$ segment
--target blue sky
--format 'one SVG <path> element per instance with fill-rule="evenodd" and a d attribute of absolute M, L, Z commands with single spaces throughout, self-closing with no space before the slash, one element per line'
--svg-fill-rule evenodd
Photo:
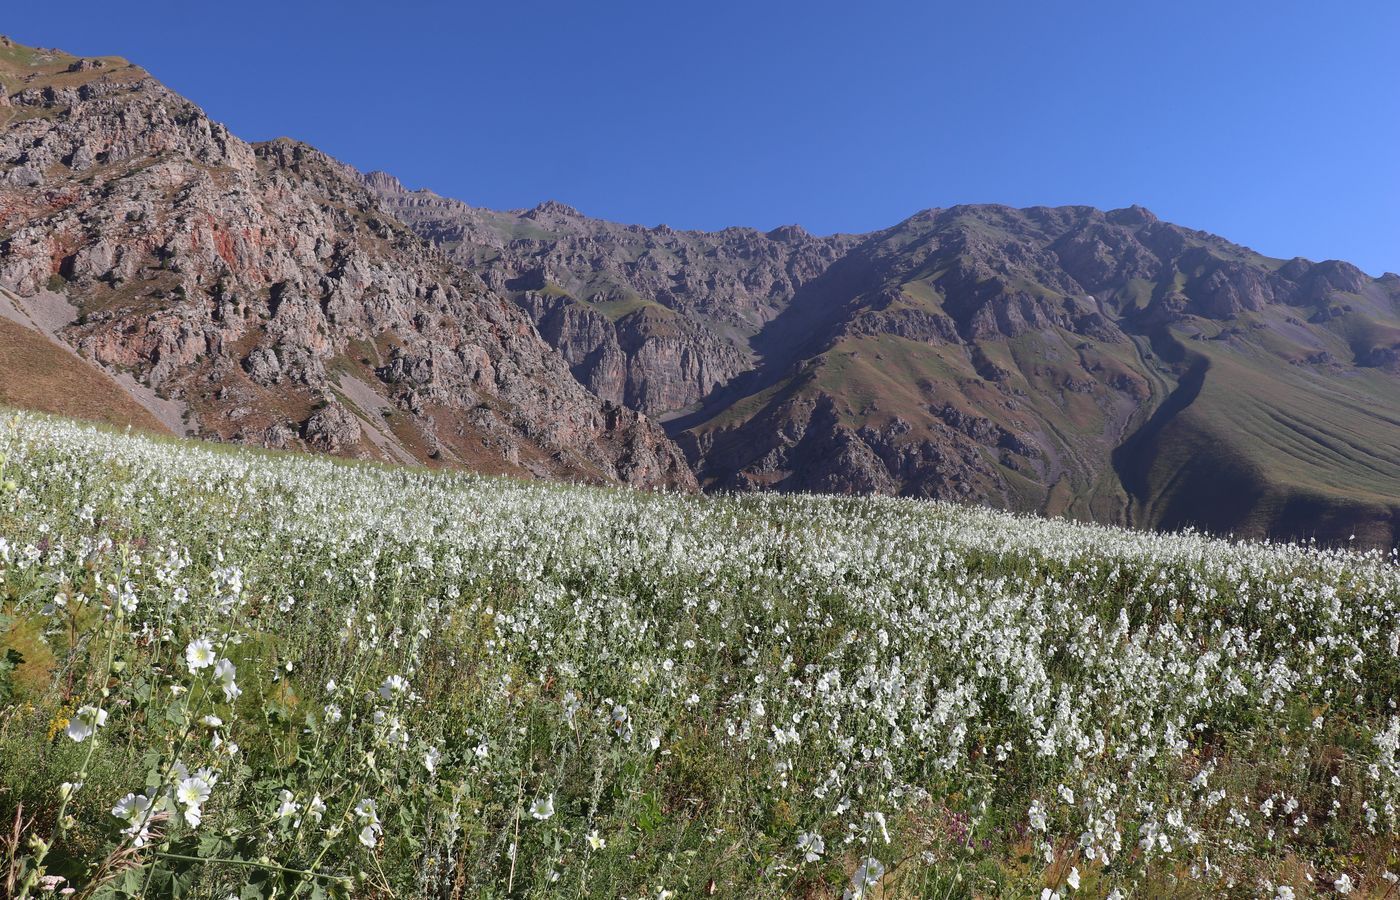
<path fill-rule="evenodd" d="M 772 2 L 595 0 L 590 2 L 246 1 L 235 3 L 47 0 L 11 5 L 0 27 L 23 43 L 132 58 L 249 139 L 295 136 L 363 169 L 388 169 L 407 183 L 494 208 L 522 208 L 553 197 L 601 218 L 686 228 L 800 223 L 817 233 L 886 227 L 922 208 L 962 203 L 1144 205 L 1180 224 L 1214 231 L 1271 255 L 1347 258 L 1373 274 L 1400 268 L 1400 5 L 1393 2 L 1008 2 Z"/>

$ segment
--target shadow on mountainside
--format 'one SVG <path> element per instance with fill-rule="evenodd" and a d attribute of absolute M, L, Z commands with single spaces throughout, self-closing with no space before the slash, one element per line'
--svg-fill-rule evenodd
<path fill-rule="evenodd" d="M 710 393 L 696 410 L 667 420 L 664 425 L 672 437 L 708 421 L 746 397 L 752 396 L 798 374 L 801 362 L 824 351 L 833 337 L 833 330 L 846 320 L 851 301 L 869 287 L 876 269 L 866 255 L 856 248 L 835 262 L 821 275 L 799 288 L 786 308 L 749 340 L 757 364 Z"/>

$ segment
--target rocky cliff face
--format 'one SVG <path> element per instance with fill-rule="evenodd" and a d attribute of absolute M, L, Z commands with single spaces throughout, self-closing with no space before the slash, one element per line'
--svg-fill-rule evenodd
<path fill-rule="evenodd" d="M 24 298 L 49 288 L 67 295 L 80 314 L 61 337 L 103 368 L 133 373 L 162 397 L 185 404 L 190 432 L 273 447 L 306 447 L 340 453 L 519 473 L 688 488 L 695 484 L 683 458 L 658 426 L 641 414 L 588 393 L 519 309 L 444 257 L 383 210 L 355 172 L 307 146 L 287 139 L 249 146 L 136 67 L 117 58 L 85 59 L 10 45 L 0 47 L 0 126 L 0 285 Z"/>
<path fill-rule="evenodd" d="M 501 212 L 480 209 L 425 191 L 409 191 L 386 173 L 370 173 L 365 180 L 389 210 L 529 312 L 543 334 L 568 360 L 577 378 L 601 396 L 653 415 L 668 416 L 692 406 L 754 365 L 748 339 L 783 310 L 796 290 L 818 275 L 855 242 L 848 236 L 814 237 L 795 225 L 766 233 L 740 227 L 709 233 L 621 225 L 590 218 L 552 200 L 527 211 Z"/>

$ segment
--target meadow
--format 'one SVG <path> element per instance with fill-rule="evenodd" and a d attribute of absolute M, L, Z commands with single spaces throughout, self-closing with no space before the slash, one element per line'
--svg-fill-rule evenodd
<path fill-rule="evenodd" d="M 1143 533 L 913 500 L 765 495 L 694 497 L 489 478 L 167 441 L 21 414 L 0 428 L 0 895 L 23 897 L 827 898 L 1400 896 L 1400 562 L 1393 554 Z"/>

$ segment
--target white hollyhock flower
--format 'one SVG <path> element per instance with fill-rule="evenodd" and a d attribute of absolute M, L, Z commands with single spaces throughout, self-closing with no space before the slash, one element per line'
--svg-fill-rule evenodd
<path fill-rule="evenodd" d="M 1037 831 L 1043 832 L 1047 830 L 1048 822 L 1044 808 L 1038 800 L 1032 803 L 1028 811 L 1028 818 L 1030 826 Z"/>
<path fill-rule="evenodd" d="M 821 857 L 825 850 L 824 840 L 820 834 L 815 832 L 803 832 L 797 837 L 797 850 L 804 854 L 804 861 L 809 862 L 815 862 Z"/>
<path fill-rule="evenodd" d="M 552 817 L 555 813 L 554 802 L 554 796 L 551 794 L 545 797 L 536 799 L 530 809 L 530 815 L 537 820 L 546 820 Z"/>
<path fill-rule="evenodd" d="M 276 818 L 281 819 L 287 819 L 295 816 L 300 809 L 300 804 L 295 801 L 293 792 L 287 789 L 282 789 L 279 793 L 279 804 L 275 813 Z"/>
<path fill-rule="evenodd" d="M 85 705 L 78 710 L 65 728 L 65 732 L 69 738 L 75 742 L 81 742 L 95 733 L 97 729 L 105 725 L 107 718 L 107 711 L 90 705 Z"/>
<path fill-rule="evenodd" d="M 206 638 L 200 638 L 190 643 L 185 650 L 185 658 L 188 668 L 192 671 L 197 671 L 215 665 L 216 657 L 212 642 Z"/>
<path fill-rule="evenodd" d="M 226 701 L 231 702 L 239 697 L 242 692 L 236 683 L 236 667 L 229 659 L 220 659 L 215 666 L 215 675 L 221 685 Z"/>
<path fill-rule="evenodd" d="M 383 700 L 389 701 L 408 692 L 409 684 L 401 675 L 391 675 L 384 680 L 378 689 L 378 693 Z"/>
<path fill-rule="evenodd" d="M 129 793 L 112 808 L 112 814 L 127 823 L 127 827 L 122 832 L 132 838 L 134 847 L 139 848 L 145 846 L 150 836 L 148 825 L 153 808 L 152 799 L 144 794 Z"/>
<path fill-rule="evenodd" d="M 843 900 L 862 900 L 870 896 L 870 892 L 878 883 L 885 872 L 885 866 L 877 859 L 873 857 L 867 857 L 856 870 L 852 877 L 850 886 L 843 894 Z"/>
<path fill-rule="evenodd" d="M 150 807 L 150 799 L 143 794 L 128 793 L 112 808 L 112 815 L 122 820 L 130 822 L 144 815 Z"/>
<path fill-rule="evenodd" d="M 176 801 L 184 807 L 183 815 L 187 823 L 192 827 L 197 827 L 202 819 L 202 806 L 210 797 L 212 788 L 210 783 L 202 777 L 196 775 L 183 778 L 177 787 L 175 794 Z"/>
<path fill-rule="evenodd" d="M 371 849 L 377 845 L 378 837 L 383 830 L 378 817 L 375 801 L 369 798 L 362 798 L 354 808 L 354 814 L 365 823 L 358 835 L 360 843 Z"/>

